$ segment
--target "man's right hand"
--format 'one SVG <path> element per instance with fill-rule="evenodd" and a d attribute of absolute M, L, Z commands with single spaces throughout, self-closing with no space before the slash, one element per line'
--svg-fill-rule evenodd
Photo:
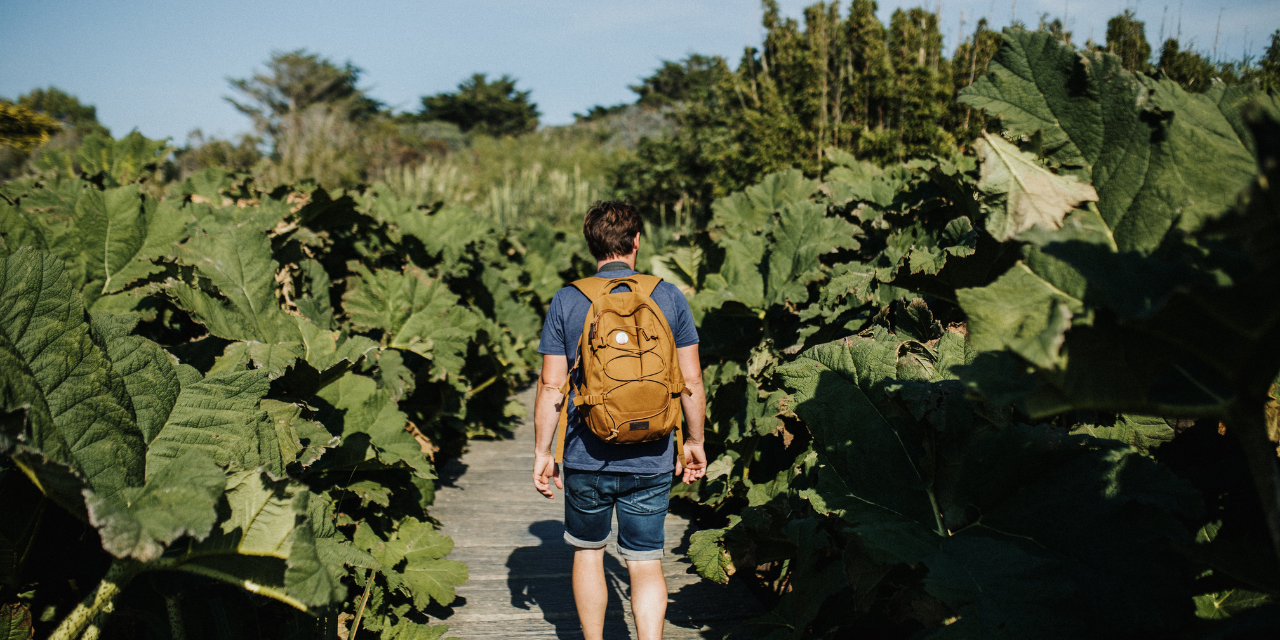
<path fill-rule="evenodd" d="M 691 443 L 687 441 L 683 444 L 684 460 L 677 457 L 676 475 L 683 475 L 683 483 L 690 484 L 703 477 L 706 471 L 707 463 L 704 447 L 702 443 Z"/>
<path fill-rule="evenodd" d="M 557 489 L 563 489 L 563 482 L 560 476 L 559 468 L 551 454 L 535 454 L 535 460 L 533 472 L 533 483 L 537 491 L 549 499 L 554 499 L 554 494 L 550 487 L 549 479 L 553 479 Z"/>

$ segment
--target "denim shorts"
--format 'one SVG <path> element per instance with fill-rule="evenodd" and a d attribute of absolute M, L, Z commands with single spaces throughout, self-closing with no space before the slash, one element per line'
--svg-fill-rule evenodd
<path fill-rule="evenodd" d="M 661 559 L 664 553 L 664 528 L 673 476 L 672 472 L 645 474 L 583 471 L 565 468 L 564 473 L 565 499 L 565 541 L 576 547 L 593 549 L 604 548 L 610 534 L 615 504 L 619 527 L 617 543 L 619 554 L 626 560 L 635 561 Z"/>

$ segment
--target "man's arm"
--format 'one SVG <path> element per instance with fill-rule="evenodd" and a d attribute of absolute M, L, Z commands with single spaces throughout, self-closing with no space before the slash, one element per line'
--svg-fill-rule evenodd
<path fill-rule="evenodd" d="M 554 497 L 548 478 L 553 478 L 557 488 L 563 489 L 563 483 L 551 449 L 557 430 L 561 405 L 565 398 L 561 391 L 568 374 L 567 356 L 561 355 L 544 355 L 542 369 L 535 398 L 534 418 L 535 428 L 535 459 L 533 471 L 533 482 L 536 489 L 549 499 Z"/>
<path fill-rule="evenodd" d="M 695 344 L 685 347 L 677 348 L 677 355 L 681 371 L 691 393 L 680 395 L 685 421 L 684 460 L 677 459 L 676 475 L 683 473 L 683 482 L 691 483 L 704 476 L 707 464 L 704 446 L 704 429 L 706 409 L 706 400 L 699 354 L 699 346 Z"/>

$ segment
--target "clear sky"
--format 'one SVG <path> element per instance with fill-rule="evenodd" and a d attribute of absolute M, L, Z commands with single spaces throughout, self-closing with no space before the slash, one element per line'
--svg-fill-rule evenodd
<path fill-rule="evenodd" d="M 451 90 L 474 71 L 513 75 L 538 104 L 546 124 L 563 124 L 593 105 L 634 101 L 627 85 L 650 73 L 663 59 L 678 59 L 692 52 L 723 55 L 735 65 L 744 47 L 761 42 L 760 5 L 756 0 L 479 0 L 454 1 L 366 0 L 357 3 L 328 0 L 0 0 L 0 95 L 12 99 L 33 88 L 54 85 L 98 107 L 99 118 L 118 136 L 136 128 L 149 137 L 171 137 L 180 144 L 192 128 L 223 137 L 250 130 L 250 122 L 222 99 L 231 93 L 225 78 L 250 76 L 275 51 L 302 48 L 364 68 L 363 83 L 372 96 L 400 110 L 417 110 L 421 95 Z M 1040 13 L 1065 17 L 1077 43 L 1104 39 L 1106 20 L 1128 6 L 1147 22 L 1147 38 L 1157 48 L 1163 20 L 1165 35 L 1177 32 L 1179 19 L 1183 41 L 1206 53 L 1212 49 L 1221 11 L 1218 57 L 1238 58 L 1248 49 L 1256 57 L 1266 48 L 1269 34 L 1280 27 L 1280 0 L 1189 0 L 1109 2 L 1102 0 L 956 0 L 913 2 L 883 0 L 878 14 L 886 23 L 894 8 L 924 5 L 933 10 L 939 6 L 947 50 L 955 45 L 962 9 L 968 32 L 980 17 L 990 16 L 996 26 L 1007 25 L 1012 17 L 1034 26 Z M 784 14 L 799 17 L 808 0 L 781 0 Z"/>

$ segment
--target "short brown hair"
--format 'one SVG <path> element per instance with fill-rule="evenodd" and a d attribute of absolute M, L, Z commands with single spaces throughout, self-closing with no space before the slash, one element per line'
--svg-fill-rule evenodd
<path fill-rule="evenodd" d="M 585 217 L 583 231 L 590 251 L 598 261 L 610 257 L 628 255 L 636 248 L 634 244 L 635 236 L 642 231 L 642 222 L 636 209 L 627 203 L 618 201 L 598 201 L 588 209 Z"/>

